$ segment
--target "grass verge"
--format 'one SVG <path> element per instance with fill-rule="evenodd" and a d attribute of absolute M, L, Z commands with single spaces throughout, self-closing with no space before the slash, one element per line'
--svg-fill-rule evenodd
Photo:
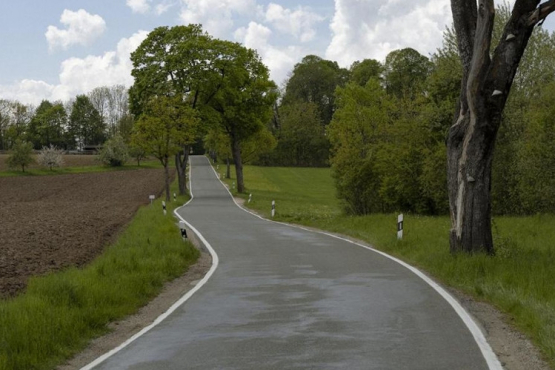
<path fill-rule="evenodd" d="M 132 314 L 158 294 L 165 283 L 183 274 L 198 258 L 201 253 L 189 243 L 182 240 L 172 213 L 174 208 L 186 201 L 187 197 L 178 197 L 177 202 L 169 203 L 167 217 L 162 214 L 161 199 L 154 201 L 152 205 L 141 207 L 132 221 L 119 237 L 115 244 L 106 248 L 104 253 L 83 269 L 71 268 L 65 271 L 31 279 L 25 292 L 14 299 L 0 301 L 0 370 L 12 370 L 51 369 L 84 348 L 91 339 L 108 332 L 107 323 Z"/>
<path fill-rule="evenodd" d="M 528 217 L 499 217 L 494 219 L 494 235 L 497 253 L 494 257 L 482 255 L 460 255 L 454 256 L 449 253 L 448 236 L 450 221 L 448 217 L 430 217 L 415 215 L 405 215 L 403 241 L 396 239 L 397 214 L 380 214 L 356 217 L 342 215 L 340 204 L 335 195 L 335 190 L 329 169 L 289 168 L 273 168 L 246 166 L 244 172 L 247 192 L 239 196 L 246 198 L 252 192 L 252 201 L 246 205 L 269 219 L 271 215 L 271 201 L 276 200 L 276 213 L 275 220 L 296 223 L 350 236 L 360 239 L 429 273 L 445 285 L 453 287 L 495 306 L 507 315 L 511 323 L 527 335 L 541 351 L 551 367 L 555 369 L 555 293 L 553 282 L 555 274 L 555 215 L 540 215 Z M 225 180 L 229 185 L 236 179 Z"/>

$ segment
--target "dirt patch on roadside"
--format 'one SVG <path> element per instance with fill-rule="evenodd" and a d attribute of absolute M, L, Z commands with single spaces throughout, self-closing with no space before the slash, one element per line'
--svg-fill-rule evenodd
<path fill-rule="evenodd" d="M 163 169 L 148 169 L 111 172 L 48 176 L 0 178 L 0 298 L 12 297 L 24 290 L 29 277 L 63 269 L 70 266 L 80 267 L 91 261 L 100 254 L 106 245 L 113 241 L 124 225 L 128 223 L 140 205 L 147 204 L 149 194 L 160 194 L 164 184 Z"/>

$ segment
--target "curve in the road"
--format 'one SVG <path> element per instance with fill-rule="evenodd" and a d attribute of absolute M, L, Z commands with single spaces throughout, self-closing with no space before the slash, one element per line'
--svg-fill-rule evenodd
<path fill-rule="evenodd" d="M 181 209 L 186 218 L 175 212 L 179 218 L 185 221 L 211 252 L 215 263 L 205 278 L 152 324 L 115 349 L 86 366 L 82 370 L 97 369 L 316 369 L 331 368 L 366 369 L 503 369 L 480 330 L 468 314 L 453 297 L 414 267 L 374 249 L 328 233 L 310 231 L 300 227 L 270 222 L 255 215 L 265 223 L 240 214 L 222 185 L 205 157 L 191 157 L 196 173 L 189 177 L 196 180 L 201 198 Z M 223 263 L 217 271 L 218 257 L 208 240 L 223 254 Z M 354 244 L 377 254 L 373 257 L 361 248 L 347 248 Z M 329 237 L 335 238 L 335 243 L 330 242 Z"/>

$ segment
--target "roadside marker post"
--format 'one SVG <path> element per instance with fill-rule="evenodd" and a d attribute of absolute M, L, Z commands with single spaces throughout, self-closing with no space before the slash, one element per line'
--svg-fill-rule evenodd
<path fill-rule="evenodd" d="M 150 204 L 152 204 L 154 199 L 155 199 L 155 195 L 151 195 L 149 196 Z"/>
<path fill-rule="evenodd" d="M 179 224 L 181 235 L 181 236 L 184 242 L 187 238 L 188 238 L 186 228 L 185 222 L 181 221 L 180 220 Z"/>
<path fill-rule="evenodd" d="M 235 182 L 233 182 L 232 185 L 232 189 L 235 190 Z"/>
<path fill-rule="evenodd" d="M 397 238 L 398 240 L 402 240 L 403 236 L 403 222 L 404 218 L 403 214 L 399 214 L 401 215 L 398 215 L 397 229 Z"/>
<path fill-rule="evenodd" d="M 272 203 L 272 209 L 271 213 L 272 219 L 275 215 L 275 200 L 273 200 Z"/>
<path fill-rule="evenodd" d="M 173 195 L 173 199 L 175 203 L 176 201 L 176 194 L 174 191 Z"/>
<path fill-rule="evenodd" d="M 252 199 L 252 193 L 250 193 L 249 196 L 248 201 L 248 203 L 249 205 Z"/>
<path fill-rule="evenodd" d="M 167 212 L 166 208 L 166 204 L 165 201 L 162 201 L 163 212 L 166 217 Z"/>

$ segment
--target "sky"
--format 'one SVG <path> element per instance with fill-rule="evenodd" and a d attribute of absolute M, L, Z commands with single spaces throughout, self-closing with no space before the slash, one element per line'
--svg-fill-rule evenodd
<path fill-rule="evenodd" d="M 132 86 L 130 54 L 155 27 L 199 23 L 214 37 L 237 42 L 257 50 L 263 61 L 270 68 L 271 78 L 282 86 L 296 63 L 310 53 L 336 62 L 342 67 L 349 67 L 354 61 L 372 58 L 383 62 L 388 53 L 399 48 L 412 47 L 427 57 L 441 46 L 443 30 L 452 23 L 450 0 L 191 0 L 8 0 L 0 2 L 0 99 L 18 100 L 23 103 L 37 105 L 44 99 L 66 101 L 80 94 L 87 93 L 96 87 L 120 84 Z M 548 19 L 543 26 L 551 30 L 555 29 L 555 19 Z"/>

